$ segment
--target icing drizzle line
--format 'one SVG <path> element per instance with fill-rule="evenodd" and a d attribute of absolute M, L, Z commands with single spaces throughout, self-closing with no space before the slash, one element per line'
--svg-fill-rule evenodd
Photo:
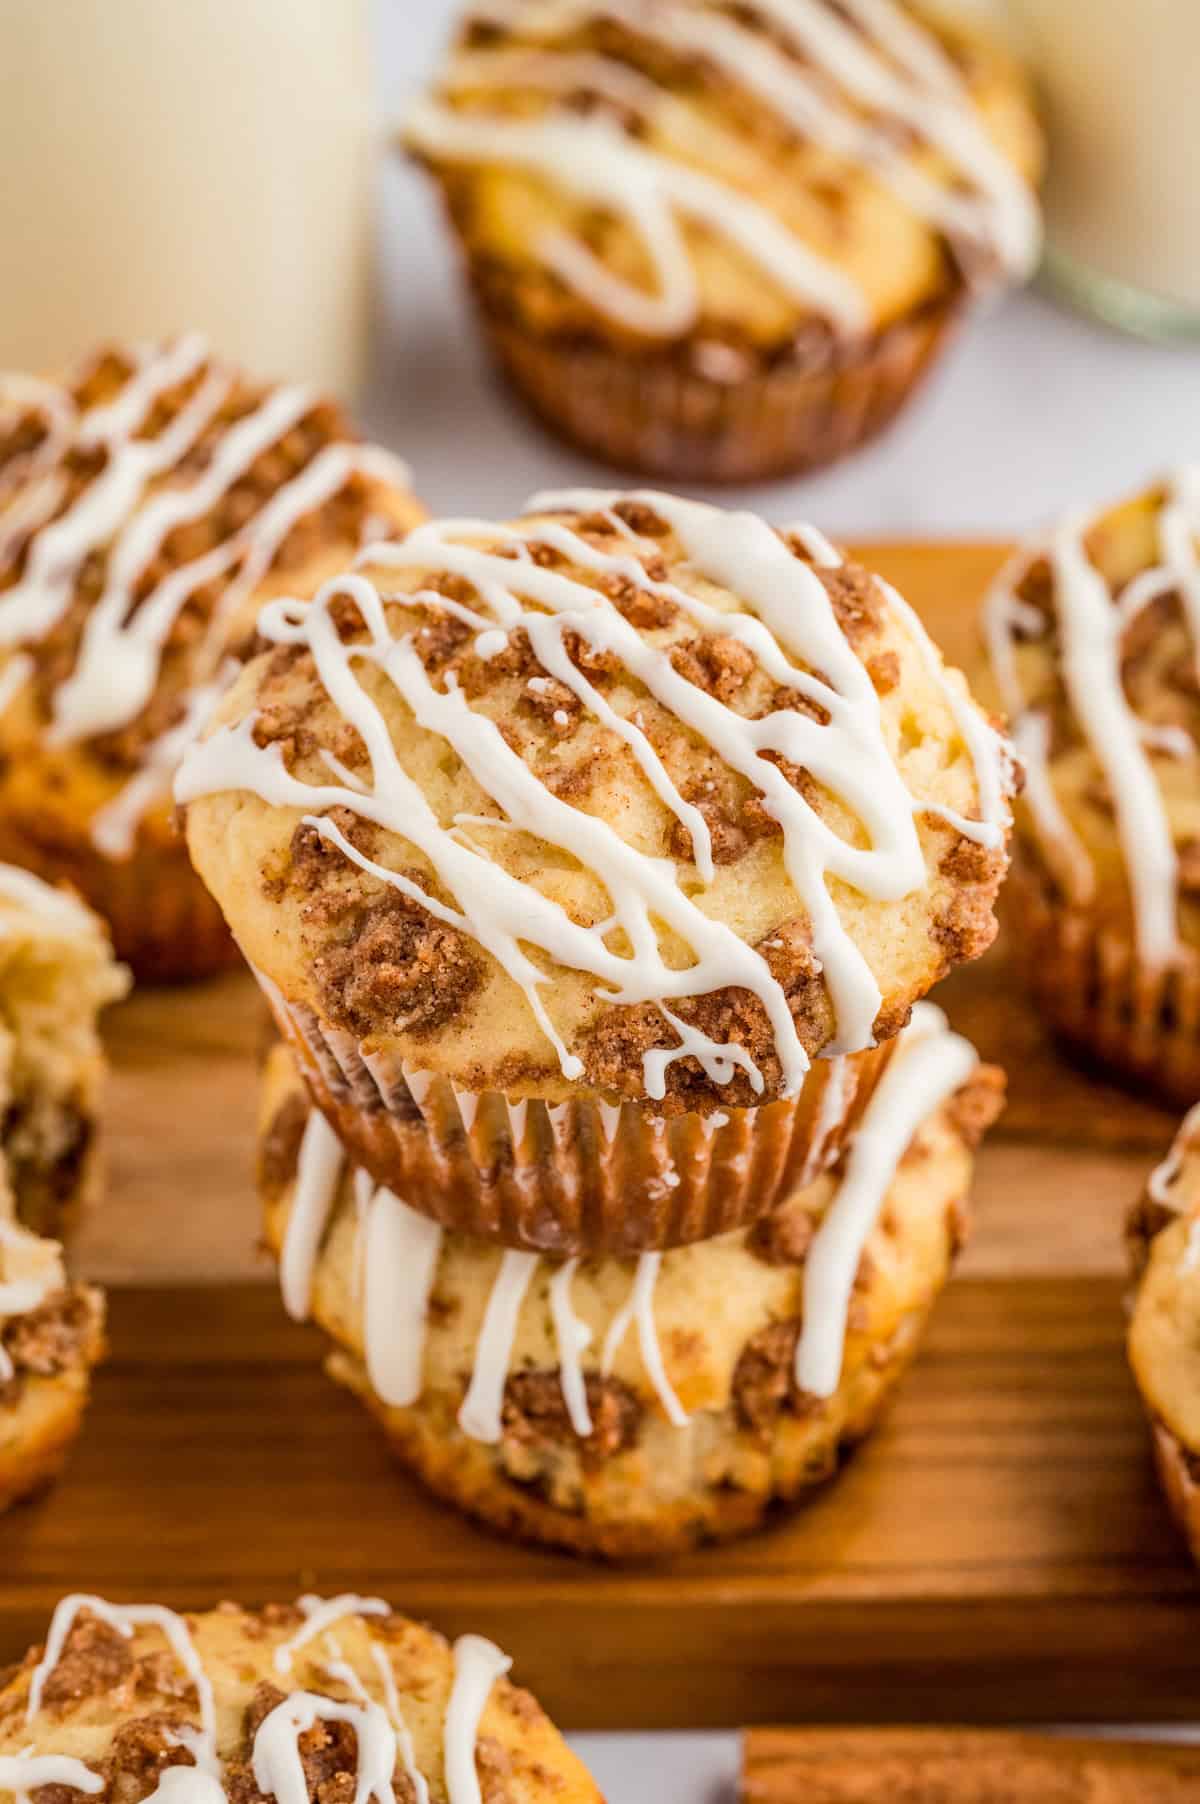
<path fill-rule="evenodd" d="M 1142 608 L 1169 592 L 1179 593 L 1195 656 L 1200 657 L 1200 466 L 1188 466 L 1172 475 L 1158 521 L 1159 562 L 1114 594 L 1087 552 L 1086 537 L 1095 517 L 1076 513 L 1063 520 L 1043 543 L 1021 552 L 993 587 L 984 610 L 990 660 L 1022 751 L 1031 761 L 1030 813 L 1048 863 L 1074 902 L 1089 900 L 1095 876 L 1087 850 L 1057 801 L 1049 771 L 1049 722 L 1043 709 L 1027 701 L 1018 676 L 1014 648 L 1016 636 L 1044 634 L 1045 620 L 1016 593 L 1024 574 L 1039 554 L 1047 558 L 1051 572 L 1062 681 L 1071 710 L 1106 780 L 1112 798 L 1133 906 L 1139 956 L 1148 967 L 1162 969 L 1178 958 L 1178 860 L 1166 808 L 1149 753 L 1154 746 L 1195 758 L 1196 747 L 1173 736 L 1165 748 L 1129 705 L 1122 681 L 1122 637 Z"/>
<path fill-rule="evenodd" d="M 802 1323 L 795 1359 L 795 1382 L 805 1393 L 832 1396 L 840 1379 L 852 1287 L 862 1254 L 905 1152 L 922 1125 L 967 1081 L 979 1060 L 973 1045 L 950 1030 L 943 1011 L 924 1001 L 918 1005 L 849 1145 L 843 1177 L 810 1245 L 804 1267 Z M 382 1188 L 374 1193 L 358 1233 L 367 1237 L 367 1297 L 364 1320 L 364 1355 L 371 1386 L 388 1406 L 407 1408 L 420 1398 L 428 1306 L 442 1246 L 442 1230 Z M 504 1395 L 522 1308 L 541 1260 L 534 1253 L 505 1250 L 487 1302 L 458 1423 L 465 1435 L 489 1445 L 501 1440 Z M 637 1259 L 628 1297 L 608 1325 L 598 1368 L 607 1378 L 631 1325 L 636 1325 L 641 1363 L 665 1417 L 676 1428 L 690 1421 L 668 1377 L 654 1317 L 654 1294 L 665 1254 L 649 1251 Z M 548 1294 L 562 1396 L 575 1435 L 584 1440 L 593 1432 L 581 1356 L 591 1342 L 590 1330 L 571 1309 L 571 1288 L 580 1262 L 574 1258 L 556 1263 Z M 320 1240 L 292 1205 L 280 1264 L 303 1268 L 301 1287 L 308 1297 Z M 342 1171 L 322 1169 L 323 1192 L 317 1213 L 324 1224 L 332 1215 Z M 388 1224 L 386 1244 L 371 1245 L 371 1220 L 380 1207 Z M 302 1148 L 295 1195 L 311 1185 Z"/>
<path fill-rule="evenodd" d="M 140 814 L 166 790 L 183 744 L 197 729 L 218 691 L 227 624 L 269 570 L 287 537 L 303 517 L 325 505 L 359 472 L 407 487 L 406 468 L 379 448 L 346 441 L 326 445 L 240 528 L 206 553 L 171 570 L 135 603 L 139 587 L 171 533 L 210 514 L 237 481 L 310 413 L 319 397 L 304 387 L 278 388 L 217 435 L 206 467 L 191 480 L 151 490 L 152 484 L 174 474 L 204 436 L 211 433 L 237 381 L 232 371 L 211 361 L 204 338 L 192 333 L 165 347 L 136 347 L 131 375 L 114 400 L 82 412 L 67 389 L 0 372 L 0 411 L 32 407 L 47 423 L 47 437 L 25 469 L 0 488 L 0 562 L 29 533 L 25 572 L 0 595 L 0 648 L 43 640 L 64 618 L 89 555 L 107 549 L 105 588 L 86 618 L 74 668 L 53 692 L 50 740 L 63 745 L 120 728 L 138 717 L 155 691 L 167 642 L 181 613 L 197 590 L 219 580 L 226 586 L 199 648 L 184 721 L 150 746 L 143 771 L 96 821 L 94 843 L 107 857 L 127 856 Z M 64 459 L 74 450 L 104 451 L 104 465 L 66 511 L 54 517 L 65 487 Z M 154 437 L 140 437 L 160 397 L 190 379 L 198 386 L 174 418 Z M 22 655 L 8 665 L 21 673 L 13 692 L 33 673 L 33 662 Z"/>
<path fill-rule="evenodd" d="M 1005 271 L 1024 277 L 1036 262 L 1040 234 L 1037 207 L 1029 187 L 991 140 L 967 89 L 936 39 L 888 0 L 852 0 L 853 26 L 822 0 L 764 0 L 759 11 L 802 61 L 716 8 L 663 0 L 651 7 L 634 0 L 486 0 L 471 7 L 472 17 L 525 33 L 530 44 L 457 53 L 444 78 L 445 91 L 540 90 L 563 99 L 582 89 L 662 125 L 669 139 L 673 120 L 688 143 L 687 104 L 614 57 L 563 50 L 555 42 L 596 20 L 617 19 L 637 35 L 685 57 L 699 56 L 784 122 L 838 157 L 865 168 L 919 218 L 987 247 Z M 437 160 L 523 167 L 585 199 L 620 211 L 641 239 L 653 272 L 653 292 L 615 276 L 576 236 L 549 229 L 535 248 L 545 264 L 588 302 L 635 331 L 664 336 L 684 333 L 699 316 L 699 291 L 679 215 L 723 235 L 794 299 L 812 306 L 845 331 L 862 331 L 869 319 L 860 287 L 740 188 L 628 137 L 614 122 L 555 106 L 535 118 L 457 109 L 440 99 L 425 96 L 410 111 L 403 126 L 408 143 Z M 940 183 L 914 165 L 896 125 L 933 147 L 950 163 L 966 190 Z M 740 149 L 732 144 L 720 160 L 736 168 Z"/>
<path fill-rule="evenodd" d="M 353 1692 L 350 1702 L 303 1690 L 293 1691 L 259 1724 L 250 1758 L 257 1787 L 280 1804 L 307 1804 L 309 1792 L 298 1747 L 299 1737 L 319 1720 L 346 1721 L 356 1729 L 358 1770 L 355 1804 L 394 1804 L 393 1775 L 398 1761 L 412 1781 L 418 1804 L 429 1804 L 429 1783 L 416 1767 L 411 1734 L 405 1723 L 388 1650 L 370 1638 L 370 1650 L 383 1694 L 383 1705 L 371 1699 L 357 1673 L 342 1660 L 335 1642 L 327 1672 Z M 31 1724 L 40 1711 L 45 1684 L 60 1660 L 79 1612 L 86 1609 L 128 1640 L 143 1625 L 158 1628 L 196 1692 L 200 1714 L 200 1730 L 178 1729 L 177 1738 L 193 1755 L 195 1766 L 168 1768 L 152 1796 L 166 1804 L 224 1804 L 213 1689 L 184 1618 L 161 1605 L 114 1605 L 94 1595 L 76 1594 L 63 1598 L 54 1612 L 43 1656 L 31 1678 L 25 1720 Z M 448 1804 L 482 1804 L 475 1758 L 480 1722 L 496 1681 L 510 1670 L 512 1661 L 484 1637 L 464 1634 L 453 1646 L 453 1677 L 443 1723 L 443 1761 Z M 0 1759 L 0 1791 L 10 1790 L 23 1800 L 34 1787 L 55 1783 L 90 1795 L 105 1790 L 105 1780 L 78 1758 L 30 1751 Z M 391 1607 L 381 1600 L 347 1594 L 326 1600 L 310 1595 L 298 1600 L 307 1620 L 298 1634 L 275 1650 L 275 1669 L 282 1677 L 290 1673 L 296 1651 L 343 1619 L 389 1615 Z"/>
<path fill-rule="evenodd" d="M 677 791 L 637 719 L 619 716 L 568 655 L 567 631 L 614 658 L 657 700 L 758 791 L 782 832 L 786 872 L 804 908 L 837 1021 L 832 1054 L 869 1046 L 881 1000 L 878 983 L 841 921 L 828 884 L 833 877 L 876 900 L 898 900 L 922 886 L 927 873 L 914 815 L 939 812 L 967 837 L 991 848 L 1002 846 L 1007 818 L 1007 760 L 1000 741 L 943 671 L 917 619 L 891 592 L 890 603 L 946 697 L 975 768 L 983 819 L 971 821 L 910 794 L 889 752 L 874 684 L 839 628 L 828 593 L 817 575 L 761 519 L 659 494 L 579 491 L 533 498 L 535 513 L 605 510 L 624 535 L 619 551 L 600 550 L 560 519 L 528 517 L 513 527 L 454 520 L 418 525 L 399 543 L 370 548 L 359 561 L 390 570 L 462 578 L 479 598 L 471 608 L 426 589 L 393 600 L 442 610 L 475 628 L 481 656 L 497 650 L 519 628 L 545 671 L 569 687 L 585 709 L 622 736 L 658 796 L 690 832 L 695 873 L 706 884 L 713 870 L 707 827 Z M 764 1077 L 740 1046 L 716 1042 L 669 1010 L 672 1001 L 734 986 L 758 997 L 771 1027 L 785 1096 L 798 1092 L 809 1063 L 782 986 L 764 956 L 696 903 L 670 861 L 640 853 L 603 820 L 554 795 L 453 681 L 436 690 L 407 631 L 394 637 L 376 584 L 356 573 L 327 585 L 312 603 L 283 601 L 264 608 L 258 626 L 268 640 L 307 647 L 324 690 L 367 748 L 371 780 L 303 783 L 285 768 L 278 747 L 255 744 L 253 717 L 220 729 L 188 752 L 175 787 L 180 802 L 228 790 L 249 790 L 271 805 L 300 807 L 308 824 L 348 859 L 478 942 L 518 985 L 569 1080 L 583 1075 L 582 1063 L 560 1038 L 539 992 L 549 979 L 524 948 L 532 946 L 560 965 L 595 977 L 606 1002 L 656 1003 L 679 1036 L 676 1048 L 643 1058 L 646 1094 L 661 1099 L 671 1061 L 693 1055 L 714 1083 L 727 1083 L 739 1067 L 761 1095 Z M 690 681 L 598 589 L 530 557 L 528 543 L 548 545 L 591 575 L 624 579 L 674 603 L 695 626 L 740 640 L 769 678 L 815 703 L 821 719 L 787 708 L 752 721 Z M 422 728 L 446 741 L 500 813 L 459 817 L 444 829 L 397 755 L 385 719 L 354 671 L 359 663 L 383 673 Z M 614 904 L 609 920 L 589 926 L 491 860 L 477 838 L 483 826 L 522 830 L 572 855 L 598 878 Z M 622 499 L 647 505 L 672 529 L 697 574 L 744 597 L 744 611 L 725 612 L 674 582 L 654 579 L 645 566 L 649 547 L 610 512 Z M 450 904 L 356 849 L 327 814 L 340 806 L 399 835 L 425 855 Z M 800 766 L 841 799 L 862 825 L 866 845 L 853 846 L 833 831 L 773 761 L 772 753 Z M 330 613 L 334 601 L 349 596 L 369 634 L 365 643 L 343 644 Z M 665 962 L 657 922 L 689 946 L 694 962 L 680 969 Z M 505 542 L 515 557 L 468 542 L 472 537 Z M 632 950 L 615 953 L 606 940 L 619 927 Z"/>

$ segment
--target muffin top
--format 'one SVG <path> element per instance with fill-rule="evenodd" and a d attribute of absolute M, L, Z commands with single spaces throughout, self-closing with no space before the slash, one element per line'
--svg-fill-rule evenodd
<path fill-rule="evenodd" d="M 1129 1347 L 1140 1389 L 1157 1418 L 1193 1453 L 1200 1453 L 1200 1108 L 1197 1104 L 1185 1118 L 1165 1160 L 1154 1170 L 1128 1221 L 1129 1242 L 1139 1285 L 1130 1324 Z"/>
<path fill-rule="evenodd" d="M 270 992 L 378 1053 L 477 1091 L 556 1100 L 583 1084 L 602 1095 L 707 1111 L 795 1095 L 813 1054 L 861 1049 L 901 1027 L 911 1003 L 951 966 L 980 952 L 994 936 L 993 899 L 1005 868 L 1011 770 L 1005 747 L 900 597 L 805 528 L 781 535 L 755 517 L 645 492 L 629 495 L 544 496 L 516 523 L 432 522 L 364 555 L 359 572 L 326 585 L 312 604 L 272 603 L 258 628 L 277 647 L 247 667 L 179 775 L 192 857 Z"/>
<path fill-rule="evenodd" d="M 186 1618 L 158 1605 L 115 1606 L 95 1597 L 75 1596 L 57 1606 L 45 1648 L 33 1650 L 0 1688 L 0 1800 L 14 1804 L 24 1795 L 103 1795 L 104 1804 L 136 1804 L 152 1796 L 162 1804 L 315 1804 L 356 1796 L 377 1804 L 479 1804 L 482 1796 L 519 1804 L 599 1804 L 599 1793 L 533 1699 L 502 1677 L 511 1663 L 488 1641 L 466 1634 L 452 1647 L 430 1629 L 395 1614 L 380 1599 L 346 1596 L 250 1611 L 229 1603 Z"/>
<path fill-rule="evenodd" d="M 1041 874 L 1066 907 L 1077 910 L 1135 944 L 1146 968 L 1165 969 L 1200 946 L 1200 662 L 1200 467 L 1193 467 L 1101 513 L 1071 515 L 1020 552 L 988 597 L 986 623 L 991 663 L 1028 775 L 1019 813 L 1022 837 Z"/>
<path fill-rule="evenodd" d="M 115 858 L 129 852 L 142 814 L 166 797 L 177 753 L 207 711 L 261 601 L 280 590 L 309 592 L 369 539 L 419 518 L 402 466 L 378 448 L 361 445 L 339 407 L 307 389 L 257 383 L 211 356 L 202 338 L 191 334 L 168 344 L 106 348 L 58 382 L 0 373 L 0 726 L 11 796 L 35 809 L 45 804 L 45 764 L 54 766 L 53 803 L 90 820 L 95 849 Z M 21 750 L 37 745 L 37 761 L 21 759 Z"/>
<path fill-rule="evenodd" d="M 475 0 L 435 93 L 418 101 L 405 122 L 406 143 L 439 174 L 484 299 L 544 334 L 613 336 L 640 348 L 684 339 L 700 373 L 731 382 L 762 354 L 815 364 L 933 298 L 1029 273 L 1036 259 L 1040 228 L 1032 188 L 1040 163 L 1040 140 L 1022 78 L 1006 56 L 976 33 L 894 0 L 655 0 Z"/>
<path fill-rule="evenodd" d="M 459 1427 L 471 1438 L 495 1444 L 525 1415 L 613 1454 L 633 1442 L 643 1418 L 685 1427 L 696 1413 L 725 1410 L 767 1346 L 790 1357 L 793 1384 L 814 1403 L 836 1392 L 845 1363 L 895 1330 L 899 1298 L 933 1293 L 945 1262 L 947 1220 L 954 1238 L 961 1234 L 973 1150 L 1003 1101 L 1003 1075 L 949 1028 L 940 1009 L 919 1003 L 859 1129 L 836 1168 L 791 1195 L 754 1228 L 634 1260 L 541 1258 L 440 1231 L 389 1191 L 322 1157 L 325 1124 L 309 1106 L 293 1057 L 278 1047 L 267 1064 L 260 1108 L 259 1173 L 269 1241 L 279 1256 L 285 1306 L 298 1319 L 312 1312 L 341 1345 L 362 1358 L 374 1390 L 389 1407 L 409 1407 L 428 1392 L 451 1396 Z"/>

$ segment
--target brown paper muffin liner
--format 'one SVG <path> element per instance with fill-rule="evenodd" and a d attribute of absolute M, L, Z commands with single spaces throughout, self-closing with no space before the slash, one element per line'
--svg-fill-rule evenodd
<path fill-rule="evenodd" d="M 130 859 L 108 860 L 86 842 L 42 841 L 17 821 L 0 817 L 0 859 L 22 866 L 53 882 L 67 881 L 108 922 L 116 956 L 131 967 L 139 983 L 171 983 L 197 980 L 240 965 L 242 959 L 220 910 L 192 868 L 184 842 L 137 847 Z"/>
<path fill-rule="evenodd" d="M 1183 963 L 1165 970 L 1146 970 L 1128 936 L 1101 925 L 1084 910 L 1069 908 L 1050 894 L 1026 853 L 1018 853 L 1006 895 L 1006 916 L 1018 929 L 1010 935 L 1037 1009 L 1058 1038 L 1083 1062 L 1176 1106 L 1188 1107 L 1200 1097 L 1200 957 L 1189 950 Z"/>
<path fill-rule="evenodd" d="M 561 1254 L 625 1255 L 702 1240 L 748 1225 L 770 1210 L 781 1195 L 811 1180 L 832 1162 L 882 1074 L 894 1040 L 842 1062 L 816 1060 L 799 1097 L 754 1108 L 659 1119 L 635 1104 L 610 1105 L 588 1095 L 560 1104 L 510 1101 L 498 1093 L 467 1094 L 443 1078 L 415 1071 L 286 1000 L 267 982 L 263 985 L 281 1031 L 295 1053 L 313 1097 L 354 1161 L 420 1211 L 453 1231 L 518 1248 Z"/>
<path fill-rule="evenodd" d="M 450 1409 L 392 1409 L 377 1396 L 360 1361 L 339 1349 L 326 1362 L 330 1376 L 356 1394 L 378 1422 L 396 1459 L 436 1496 L 502 1535 L 591 1558 L 620 1562 L 665 1558 L 756 1532 L 834 1480 L 845 1458 L 875 1427 L 918 1350 L 933 1301 L 906 1316 L 878 1359 L 867 1364 L 858 1376 L 852 1410 L 840 1425 L 801 1415 L 782 1414 L 771 1432 L 770 1447 L 755 1461 L 756 1477 L 746 1474 L 745 1484 L 698 1483 L 693 1493 L 648 1511 L 639 1487 L 618 1487 L 605 1502 L 602 1466 L 594 1479 L 600 1494 L 588 1511 L 579 1514 L 557 1506 L 532 1487 L 512 1480 L 496 1463 L 495 1450 L 462 1434 Z"/>
<path fill-rule="evenodd" d="M 782 362 L 720 381 L 687 365 L 673 349 L 657 355 L 635 355 L 615 344 L 558 342 L 537 336 L 480 297 L 478 311 L 493 357 L 508 381 L 544 425 L 594 456 L 620 468 L 674 481 L 745 483 L 800 473 L 829 463 L 857 449 L 884 429 L 902 408 L 946 345 L 962 309 L 961 295 L 951 295 L 917 309 L 819 369 Z"/>

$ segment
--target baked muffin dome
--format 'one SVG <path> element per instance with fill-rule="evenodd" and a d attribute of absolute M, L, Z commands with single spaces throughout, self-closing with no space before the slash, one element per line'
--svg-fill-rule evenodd
<path fill-rule="evenodd" d="M 1135 1380 L 1152 1425 L 1156 1462 L 1167 1499 L 1196 1559 L 1200 1562 L 1200 1108 L 1197 1104 L 1185 1118 L 1167 1158 L 1153 1172 L 1129 1219 L 1129 1237 L 1137 1283 L 1128 1335 L 1128 1349 Z"/>
<path fill-rule="evenodd" d="M 219 916 L 194 878 L 173 825 L 170 785 L 183 746 L 210 709 L 262 601 L 277 593 L 311 593 L 373 534 L 401 529 L 420 517 L 401 467 L 381 450 L 359 444 L 340 408 L 305 389 L 265 386 L 218 361 L 195 334 L 169 344 L 105 349 L 59 381 L 0 374 L 0 855 L 54 879 L 66 877 L 111 921 L 118 953 L 148 978 L 197 976 L 237 958 Z"/>
<path fill-rule="evenodd" d="M 13 1218 L 5 1174 L 6 1193 L 0 1196 L 0 1511 L 37 1490 L 58 1473 L 80 1429 L 89 1394 L 91 1372 L 104 1352 L 104 1298 L 95 1288 L 67 1281 L 59 1245 L 19 1225 Z"/>
<path fill-rule="evenodd" d="M 905 399 L 969 294 L 1028 274 L 1037 256 L 1040 140 L 1022 76 L 994 43 L 926 8 L 879 0 L 776 0 L 749 8 L 718 1 L 488 0 L 468 6 L 458 43 L 432 92 L 408 113 L 404 139 L 436 175 L 462 246 L 483 324 L 500 365 L 547 423 L 609 460 L 667 478 L 747 480 L 826 461 L 878 430 Z"/>
<path fill-rule="evenodd" d="M 211 1611 L 183 1617 L 160 1605 L 117 1606 L 91 1596 L 72 1596 L 57 1606 L 44 1649 L 33 1649 L 0 1690 L 0 1800 L 14 1804 L 24 1795 L 104 1794 L 130 1803 L 152 1796 L 162 1804 L 263 1804 L 267 1797 L 304 1804 L 357 1794 L 378 1804 L 479 1804 L 482 1797 L 524 1804 L 601 1804 L 599 1792 L 532 1697 L 504 1677 L 512 1663 L 491 1643 L 468 1633 L 451 1645 L 431 1629 L 396 1614 L 378 1598 L 342 1596 L 250 1611 L 228 1602 Z"/>
<path fill-rule="evenodd" d="M 778 1502 L 793 1501 L 832 1474 L 844 1449 L 867 1433 L 911 1356 L 964 1233 L 973 1147 L 1001 1104 L 1002 1082 L 929 1004 L 920 1004 L 839 1168 L 789 1197 L 753 1229 L 637 1260 L 547 1260 L 440 1231 L 389 1191 L 325 1156 L 324 1137 L 289 1053 L 278 1048 L 267 1067 L 261 1110 L 260 1179 L 268 1243 L 279 1257 L 285 1305 L 294 1316 L 314 1314 L 336 1346 L 329 1369 L 372 1409 L 404 1464 L 464 1510 L 503 1530 L 582 1552 L 618 1557 L 663 1554 L 754 1528 Z"/>
<path fill-rule="evenodd" d="M 1097 514 L 1068 517 L 1020 552 L 988 600 L 987 625 L 992 665 L 1029 776 L 1019 808 L 1018 860 L 1013 895 L 1021 948 L 1036 1001 L 1051 1026 L 1081 1055 L 1182 1104 L 1200 1095 L 1200 706 L 1197 558 L 1200 551 L 1200 469 L 1184 469 L 1152 488 Z"/>
<path fill-rule="evenodd" d="M 732 1116 L 801 1097 L 816 1054 L 859 1053 L 894 1033 L 932 982 L 991 942 L 994 897 L 1005 868 L 1010 768 L 1004 746 L 899 596 L 805 529 L 782 537 L 759 520 L 664 495 L 545 497 L 517 523 L 434 522 L 366 555 L 358 573 L 328 585 L 311 605 L 280 603 L 262 614 L 258 629 L 277 646 L 245 670 L 179 775 L 191 853 L 304 1060 L 307 1079 L 355 1158 L 422 1207 L 452 1212 L 469 1176 L 450 1168 L 477 1127 L 509 1150 L 473 1152 L 502 1212 L 441 1216 L 456 1227 L 571 1250 L 570 1239 L 532 1238 L 539 1210 L 587 1237 L 592 1201 L 529 1190 L 561 1141 L 586 1146 L 585 1168 L 651 1120 L 706 1117 L 711 1148 L 748 1126 Z M 432 1189 L 414 1180 L 413 1124 L 438 1116 L 438 1178 Z M 685 1167 L 703 1155 L 699 1126 L 665 1181 L 686 1199 Z M 756 1211 L 796 1175 L 781 1146 Z M 536 1135 L 538 1154 L 513 1180 L 514 1148 Z M 544 1115 L 564 1103 L 592 1111 L 591 1123 Z M 791 1152 L 802 1159 L 819 1129 L 811 1119 Z M 683 1237 L 716 1231 L 701 1211 Z M 566 1188 L 598 1182 L 573 1166 Z"/>

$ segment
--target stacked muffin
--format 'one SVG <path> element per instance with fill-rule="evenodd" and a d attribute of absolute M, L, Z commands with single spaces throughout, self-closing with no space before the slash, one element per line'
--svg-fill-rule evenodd
<path fill-rule="evenodd" d="M 419 516 L 400 465 L 377 447 L 360 444 L 340 408 L 305 388 L 256 382 L 213 356 L 201 338 L 192 334 L 169 344 L 106 347 L 59 381 L 0 373 L 0 855 L 55 881 L 66 879 L 109 921 L 117 951 L 141 979 L 172 980 L 206 975 L 237 960 L 220 916 L 192 872 L 174 824 L 170 790 L 177 761 L 246 647 L 258 605 L 273 593 L 309 593 L 351 558 L 365 538 L 401 529 Z"/>
<path fill-rule="evenodd" d="M 973 1140 L 994 1110 L 998 1081 L 934 1011 L 909 1012 L 941 975 L 989 944 L 1006 856 L 1011 770 L 1005 748 L 901 598 L 806 528 L 779 535 L 756 518 L 656 494 L 544 496 L 517 522 L 433 521 L 364 557 L 309 602 L 272 602 L 258 618 L 268 649 L 243 671 L 179 774 L 191 855 L 264 987 L 288 1047 L 271 1062 L 264 1104 L 262 1187 L 290 1310 L 317 1312 L 339 1346 L 334 1368 L 377 1411 L 400 1451 L 435 1487 L 492 1521 L 591 1552 L 652 1552 L 743 1528 L 830 1471 L 840 1447 L 865 1431 L 909 1353 L 959 1237 Z"/>
<path fill-rule="evenodd" d="M 823 463 L 863 442 L 890 421 L 937 358 L 958 319 L 979 293 L 1026 276 L 1037 259 L 1040 140 L 1024 78 L 1000 47 L 938 8 L 889 0 L 773 0 L 751 6 L 703 0 L 473 0 L 437 86 L 407 117 L 405 140 L 436 177 L 463 251 L 482 327 L 500 368 L 541 419 L 595 455 L 668 480 L 749 481 Z"/>

